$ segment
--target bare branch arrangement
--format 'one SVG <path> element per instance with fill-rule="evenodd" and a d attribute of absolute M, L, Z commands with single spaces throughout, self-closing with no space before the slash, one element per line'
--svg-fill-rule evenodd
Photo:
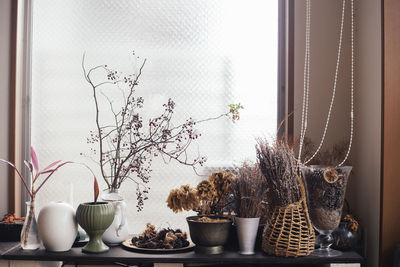
<path fill-rule="evenodd" d="M 99 145 L 97 149 L 92 149 L 93 154 L 97 156 L 101 174 L 109 189 L 118 189 L 125 180 L 129 179 L 136 184 L 137 206 L 138 211 L 142 210 L 150 188 L 147 186 L 152 168 L 152 158 L 159 156 L 167 163 L 173 160 L 183 165 L 191 167 L 196 171 L 196 166 L 203 166 L 206 160 L 205 156 L 198 155 L 191 158 L 187 150 L 194 141 L 202 135 L 194 128 L 197 123 L 218 119 L 223 117 L 227 117 L 234 121 L 239 119 L 239 109 L 244 108 L 239 104 L 229 105 L 229 111 L 216 117 L 196 121 L 190 117 L 182 124 L 175 126 L 172 121 L 175 106 L 175 102 L 170 98 L 163 106 L 163 113 L 145 122 L 140 114 L 143 110 L 144 104 L 144 98 L 136 95 L 136 88 L 139 84 L 139 80 L 147 59 L 143 60 L 137 73 L 126 75 L 110 68 L 106 65 L 101 65 L 86 69 L 85 64 L 85 55 L 83 55 L 82 64 L 85 79 L 90 85 L 93 93 L 96 115 L 96 130 L 91 132 L 86 142 Z M 109 104 L 113 122 L 110 122 L 100 116 L 100 100 L 103 96 Z M 122 107 L 116 107 L 114 102 L 104 93 L 103 87 L 116 89 L 112 95 L 120 94 L 123 101 Z M 98 75 L 103 75 L 107 80 L 97 81 Z"/>
<path fill-rule="evenodd" d="M 245 218 L 257 218 L 262 216 L 265 209 L 263 206 L 267 204 L 266 200 L 267 186 L 266 181 L 258 165 L 250 162 L 244 162 L 241 166 L 237 168 L 237 178 L 233 180 L 232 186 L 232 190 L 233 196 L 235 203 L 235 212 L 238 217 Z"/>
<path fill-rule="evenodd" d="M 295 156 L 293 150 L 289 148 L 287 144 L 277 141 L 271 146 L 266 139 L 258 139 L 256 147 L 258 161 L 260 166 L 261 171 L 266 179 L 269 190 L 269 199 L 273 207 L 279 206 L 283 207 L 299 201 L 301 197 L 300 191 L 297 179 L 296 164 Z"/>
<path fill-rule="evenodd" d="M 176 213 L 184 210 L 188 211 L 192 210 L 197 212 L 200 215 L 222 215 L 224 208 L 229 204 L 229 197 L 231 194 L 232 184 L 236 177 L 232 172 L 218 171 L 211 174 L 207 180 L 204 180 L 199 183 L 196 188 L 193 188 L 188 185 L 184 185 L 177 189 L 171 190 L 167 200 L 168 206 L 171 209 Z"/>

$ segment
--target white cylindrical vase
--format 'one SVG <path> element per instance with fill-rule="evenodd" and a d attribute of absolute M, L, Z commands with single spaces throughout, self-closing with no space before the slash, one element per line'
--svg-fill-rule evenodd
<path fill-rule="evenodd" d="M 257 235 L 260 218 L 247 218 L 235 217 L 235 223 L 237 227 L 238 240 L 239 244 L 239 253 L 243 255 L 251 255 L 255 254 L 254 249 Z"/>
<path fill-rule="evenodd" d="M 61 252 L 70 250 L 76 238 L 77 234 L 78 226 L 77 221 L 75 215 L 75 210 L 69 204 L 62 202 L 53 202 L 41 208 L 38 218 L 38 224 L 39 236 L 45 246 L 46 250 L 53 252 Z"/>

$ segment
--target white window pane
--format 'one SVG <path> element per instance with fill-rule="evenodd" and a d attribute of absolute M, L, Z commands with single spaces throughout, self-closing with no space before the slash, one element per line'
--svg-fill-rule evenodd
<path fill-rule="evenodd" d="M 88 67 L 104 64 L 121 71 L 130 72 L 135 68 L 135 60 L 131 55 L 133 50 L 142 58 L 148 59 L 136 93 L 145 98 L 145 116 L 157 116 L 161 105 L 171 97 L 176 103 L 174 123 L 179 123 L 190 117 L 197 119 L 213 117 L 226 112 L 228 104 L 240 102 L 245 108 L 241 113 L 240 122 L 233 123 L 225 119 L 204 123 L 197 127 L 203 136 L 194 143 L 191 152 L 196 154 L 198 150 L 208 158 L 205 168 L 198 170 L 203 174 L 208 174 L 210 168 L 229 166 L 247 159 L 255 159 L 254 138 L 258 136 L 273 136 L 276 130 L 277 90 L 277 32 L 278 14 L 277 1 L 253 0 L 117 0 L 35 0 L 33 7 L 32 88 L 32 142 L 43 165 L 59 159 L 87 162 L 101 178 L 99 170 L 89 158 L 82 157 L 80 153 L 89 154 L 89 147 L 86 141 L 90 131 L 95 129 L 95 113 L 91 88 L 85 81 L 81 67 L 82 55 L 86 51 L 86 63 Z M 173 226 L 187 228 L 184 218 L 190 213 L 175 214 L 167 208 L 165 203 L 169 190 L 183 184 L 195 184 L 203 178 L 195 175 L 192 169 L 172 162 L 166 166 L 160 159 L 155 159 L 150 186 L 150 197 L 141 213 L 136 212 L 135 184 L 127 180 L 120 190 L 128 203 L 130 228 L 132 232 L 138 232 L 145 228 L 145 222 L 151 222 L 157 225 L 168 223 Z M 67 200 L 71 183 L 74 188 L 74 206 L 92 199 L 92 179 L 85 169 L 71 165 L 59 170 L 38 195 L 38 208 L 50 201 Z"/>

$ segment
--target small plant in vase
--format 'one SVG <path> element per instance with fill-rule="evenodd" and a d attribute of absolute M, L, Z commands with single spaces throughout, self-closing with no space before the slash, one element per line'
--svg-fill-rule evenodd
<path fill-rule="evenodd" d="M 21 180 L 24 186 L 30 197 L 30 201 L 26 203 L 27 205 L 27 212 L 25 220 L 23 227 L 21 231 L 21 245 L 22 249 L 29 250 L 37 250 L 40 246 L 40 242 L 37 225 L 35 213 L 35 200 L 36 196 L 39 191 L 58 169 L 62 167 L 62 166 L 72 162 L 63 162 L 59 160 L 52 163 L 43 169 L 39 169 L 39 164 L 37 156 L 35 150 L 31 146 L 31 161 L 23 161 L 28 169 L 30 174 L 30 178 L 24 178 L 22 174 L 13 163 L 3 159 L 0 159 L 0 161 L 7 164 L 13 168 L 18 176 Z"/>
<path fill-rule="evenodd" d="M 268 189 L 264 178 L 260 170 L 259 165 L 248 162 L 244 162 L 237 170 L 237 178 L 233 181 L 232 188 L 234 203 L 234 209 L 236 214 L 235 223 L 237 227 L 237 231 L 239 243 L 240 254 L 246 255 L 250 255 L 254 254 L 254 248 L 260 219 L 267 203 L 266 200 L 266 193 Z"/>
<path fill-rule="evenodd" d="M 196 245 L 196 252 L 211 254 L 219 254 L 223 252 L 223 246 L 227 241 L 232 221 L 229 217 L 224 217 L 224 210 L 230 202 L 231 192 L 231 186 L 236 176 L 232 172 L 218 171 L 211 174 L 208 179 L 200 182 L 195 189 L 188 185 L 184 185 L 177 189 L 172 189 L 167 199 L 168 207 L 177 213 L 184 210 L 189 211 L 196 211 L 199 216 L 191 216 L 186 218 L 189 226 L 190 234 L 192 240 Z"/>
<path fill-rule="evenodd" d="M 100 167 L 100 172 L 107 186 L 108 194 L 103 195 L 103 200 L 112 201 L 116 204 L 117 212 L 114 227 L 110 227 L 105 234 L 108 243 L 119 243 L 126 239 L 128 232 L 126 217 L 122 218 L 126 204 L 120 205 L 124 198 L 118 194 L 118 190 L 125 181 L 129 180 L 136 184 L 137 210 L 141 211 L 144 206 L 144 201 L 148 199 L 148 194 L 150 189 L 147 185 L 151 179 L 152 163 L 154 157 L 161 157 L 166 163 L 173 161 L 192 168 L 196 171 L 196 166 L 203 166 L 206 160 L 204 155 L 191 156 L 188 149 L 195 140 L 202 135 L 195 128 L 196 124 L 225 117 L 235 121 L 239 119 L 239 110 L 244 107 L 239 104 L 231 104 L 227 112 L 213 118 L 198 120 L 187 118 L 183 124 L 173 124 L 173 118 L 176 103 L 170 98 L 162 106 L 163 111 L 158 115 L 147 120 L 143 119 L 145 99 L 136 92 L 147 59 L 142 61 L 138 71 L 127 75 L 112 69 L 107 65 L 101 65 L 86 69 L 85 64 L 85 56 L 83 56 L 82 66 L 85 78 L 91 88 L 94 102 L 95 112 L 96 129 L 91 132 L 87 141 L 91 146 L 92 156 L 96 157 Z M 141 61 L 134 53 L 135 62 Z M 101 109 L 104 105 L 108 106 L 105 111 Z"/>

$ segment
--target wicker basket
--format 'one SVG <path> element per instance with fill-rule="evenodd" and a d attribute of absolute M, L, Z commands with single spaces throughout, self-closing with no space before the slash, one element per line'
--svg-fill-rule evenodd
<path fill-rule="evenodd" d="M 298 178 L 301 195 L 301 200 L 284 207 L 275 207 L 273 208 L 267 224 L 264 229 L 262 243 L 262 248 L 266 253 L 278 256 L 291 257 L 305 256 L 309 255 L 314 251 L 315 245 L 315 234 L 308 212 L 304 186 L 302 180 Z"/>

